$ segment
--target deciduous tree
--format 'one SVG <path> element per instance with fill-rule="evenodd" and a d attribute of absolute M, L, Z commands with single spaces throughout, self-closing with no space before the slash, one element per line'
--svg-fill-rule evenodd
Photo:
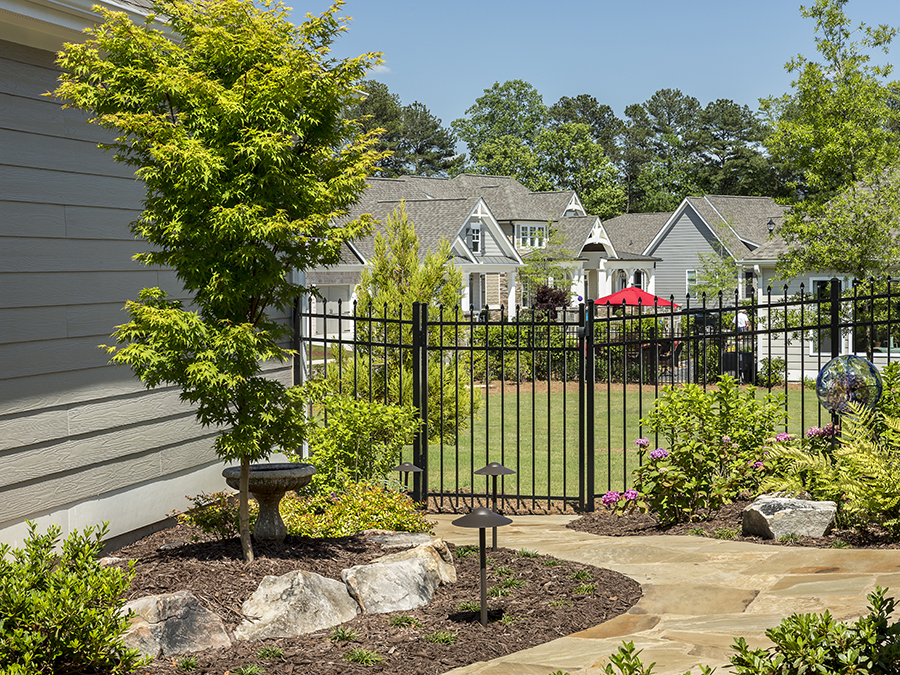
<path fill-rule="evenodd" d="M 898 30 L 884 25 L 873 28 L 861 23 L 855 31 L 843 9 L 847 0 L 816 0 L 814 5 L 800 9 L 804 17 L 815 20 L 816 44 L 823 62 L 811 61 L 800 55 L 786 65 L 787 71 L 796 74 L 791 94 L 762 101 L 763 109 L 774 123 L 774 133 L 765 141 L 772 155 L 803 174 L 802 191 L 778 232 L 791 248 L 780 260 L 779 273 L 785 278 L 813 270 L 832 270 L 858 278 L 887 271 L 900 255 L 900 243 L 897 239 L 897 168 L 900 157 L 900 144 L 896 130 L 900 116 L 897 104 L 898 83 L 890 81 L 891 65 L 871 65 L 872 52 L 887 51 Z"/>
<path fill-rule="evenodd" d="M 195 304 L 189 309 L 157 288 L 146 289 L 126 306 L 131 319 L 114 332 L 118 345 L 109 348 L 114 363 L 128 364 L 147 386 L 178 385 L 183 399 L 195 405 L 198 422 L 221 430 L 213 446 L 222 459 L 241 461 L 241 535 L 245 559 L 252 560 L 247 502 L 250 462 L 266 458 L 276 447 L 294 449 L 302 440 L 306 426 L 302 393 L 262 375 L 262 362 L 289 359 L 291 352 L 279 346 L 288 329 L 279 320 L 304 290 L 292 282 L 290 271 L 338 261 L 341 243 L 361 235 L 370 225 L 364 218 L 339 226 L 334 224 L 365 188 L 365 177 L 380 155 L 372 148 L 374 142 L 341 114 L 358 94 L 360 79 L 379 59 L 375 53 L 338 61 L 326 57 L 330 43 L 347 27 L 336 15 L 341 3 L 296 27 L 288 21 L 286 8 L 276 2 L 258 6 L 246 0 L 161 0 L 154 6 L 178 37 L 173 41 L 149 22 L 137 26 L 124 14 L 97 8 L 104 22 L 88 31 L 85 43 L 65 45 L 57 60 L 63 71 L 55 95 L 90 114 L 90 121 L 119 134 L 109 146 L 119 159 L 134 166 L 147 187 L 143 214 L 131 225 L 135 235 L 151 243 L 151 250 L 136 257 L 145 264 L 172 268 Z"/>

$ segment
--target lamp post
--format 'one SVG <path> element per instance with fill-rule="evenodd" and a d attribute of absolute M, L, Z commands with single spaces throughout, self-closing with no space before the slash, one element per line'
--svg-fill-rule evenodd
<path fill-rule="evenodd" d="M 492 462 L 480 469 L 473 472 L 477 475 L 492 476 L 492 510 L 497 513 L 498 476 L 505 475 L 515 474 L 516 472 L 496 462 Z M 497 531 L 495 526 L 492 531 L 492 550 L 497 551 Z"/>
<path fill-rule="evenodd" d="M 478 506 L 474 508 L 470 513 L 452 522 L 455 526 L 467 528 L 479 528 L 480 580 L 480 617 L 482 625 L 486 627 L 487 623 L 487 588 L 486 565 L 486 528 L 493 528 L 509 524 L 512 520 L 496 513 L 485 507 Z"/>
<path fill-rule="evenodd" d="M 424 470 L 409 462 L 404 462 L 391 470 L 400 472 L 404 474 L 404 486 L 408 491 L 409 477 L 409 473 L 418 473 Z"/>

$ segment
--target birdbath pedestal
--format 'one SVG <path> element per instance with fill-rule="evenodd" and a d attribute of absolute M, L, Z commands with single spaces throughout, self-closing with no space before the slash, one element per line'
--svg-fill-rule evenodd
<path fill-rule="evenodd" d="M 284 541 L 287 531 L 279 511 L 279 504 L 285 493 L 290 490 L 297 490 L 307 485 L 316 470 L 313 465 L 302 463 L 272 463 L 251 465 L 249 475 L 249 491 L 259 504 L 259 511 L 253 532 L 254 537 L 257 541 L 279 543 Z M 230 487 L 240 490 L 240 466 L 225 468 L 222 474 Z"/>

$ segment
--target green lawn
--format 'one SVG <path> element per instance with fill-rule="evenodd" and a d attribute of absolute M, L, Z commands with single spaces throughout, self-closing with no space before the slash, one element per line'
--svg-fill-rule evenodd
<path fill-rule="evenodd" d="M 429 490 L 452 492 L 458 487 L 463 492 L 474 490 L 484 492 L 486 479 L 471 472 L 493 461 L 518 470 L 517 474 L 502 479 L 504 493 L 577 497 L 579 481 L 579 395 L 577 389 L 564 392 L 531 391 L 531 383 L 520 385 L 519 391 L 501 393 L 496 386 L 487 392 L 481 409 L 475 414 L 470 427 L 462 431 L 456 441 L 442 443 L 433 441 L 429 444 Z M 629 486 L 632 471 L 639 465 L 634 440 L 650 434 L 638 422 L 652 407 L 656 394 L 652 386 L 640 392 L 634 387 L 624 391 L 621 385 L 604 386 L 598 383 L 594 403 L 595 433 L 595 493 Z M 799 388 L 791 387 L 787 395 L 790 418 L 787 431 L 798 434 L 818 422 L 819 409 L 814 392 L 806 390 L 803 411 L 805 421 L 801 423 L 801 397 Z M 411 460 L 411 453 L 407 450 L 403 460 Z M 658 441 L 651 436 L 651 449 Z M 765 390 L 757 390 L 758 396 L 763 396 Z M 822 423 L 828 422 L 828 416 L 823 416 Z"/>

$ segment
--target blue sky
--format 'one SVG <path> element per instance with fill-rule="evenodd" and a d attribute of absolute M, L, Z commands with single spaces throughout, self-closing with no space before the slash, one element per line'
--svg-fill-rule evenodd
<path fill-rule="evenodd" d="M 534 85 L 549 107 L 561 97 L 587 93 L 610 106 L 621 119 L 628 104 L 645 102 L 659 88 L 677 88 L 704 104 L 723 97 L 757 110 L 759 98 L 788 92 L 791 80 L 783 65 L 797 54 L 816 58 L 812 20 L 800 17 L 799 5 L 814 3 L 791 0 L 546 0 L 456 0 L 448 3 L 429 0 L 348 0 L 341 14 L 352 17 L 349 32 L 337 39 L 332 53 L 342 58 L 370 51 L 384 52 L 385 66 L 371 77 L 384 83 L 406 104 L 419 100 L 448 127 L 494 82 L 520 78 Z M 844 8 L 853 23 L 900 25 L 900 0 L 851 0 Z M 318 14 L 330 6 L 328 0 L 288 1 L 296 23 L 308 12 Z M 900 66 L 900 37 L 887 60 Z"/>

